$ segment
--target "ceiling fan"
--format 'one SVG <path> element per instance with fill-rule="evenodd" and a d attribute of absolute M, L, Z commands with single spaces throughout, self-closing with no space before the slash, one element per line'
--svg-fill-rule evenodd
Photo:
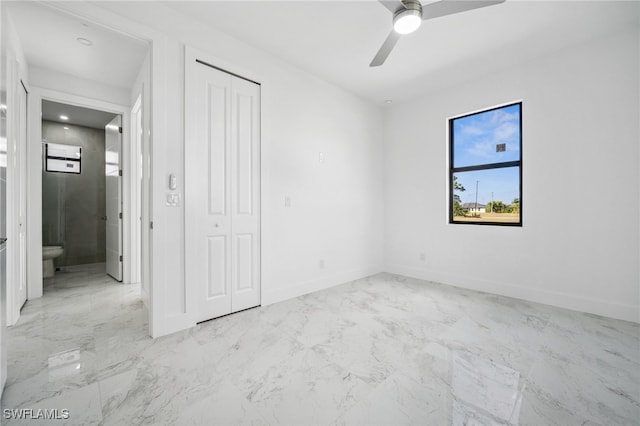
<path fill-rule="evenodd" d="M 378 1 L 393 13 L 393 28 L 376 55 L 370 64 L 370 67 L 376 67 L 382 65 L 402 35 L 416 31 L 419 27 L 422 21 L 435 18 L 502 3 L 506 0 L 444 0 L 422 6 L 420 0 L 380 0 Z"/>

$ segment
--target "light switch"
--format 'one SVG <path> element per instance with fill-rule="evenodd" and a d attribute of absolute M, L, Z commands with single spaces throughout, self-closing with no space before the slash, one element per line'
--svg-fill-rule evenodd
<path fill-rule="evenodd" d="M 318 158 L 320 163 L 323 163 L 324 161 L 324 154 L 323 152 L 319 152 Z"/>
<path fill-rule="evenodd" d="M 284 203 L 285 207 L 291 207 L 291 198 L 289 196 L 285 196 Z"/>

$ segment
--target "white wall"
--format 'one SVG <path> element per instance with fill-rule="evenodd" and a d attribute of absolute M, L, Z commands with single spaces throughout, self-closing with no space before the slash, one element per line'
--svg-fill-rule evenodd
<path fill-rule="evenodd" d="M 187 286 L 195 285 L 184 281 L 184 208 L 167 207 L 164 202 L 168 176 L 171 172 L 178 177 L 178 190 L 184 193 L 184 45 L 193 47 L 214 58 L 216 65 L 259 80 L 262 85 L 262 302 L 268 304 L 381 271 L 383 254 L 382 127 L 380 110 L 342 90 L 224 34 L 181 16 L 157 3 L 134 2 L 101 3 L 101 9 L 81 2 L 63 4 L 68 8 L 105 24 L 152 40 L 152 189 L 152 286 L 151 290 L 153 335 L 157 336 L 194 325 L 194 313 L 186 311 Z M 291 208 L 284 208 L 284 196 L 291 197 Z M 318 162 L 319 152 L 324 152 L 325 163 Z M 326 266 L 319 268 L 321 258 Z"/>
<path fill-rule="evenodd" d="M 173 37 L 219 59 L 215 64 L 243 75 L 248 75 L 262 83 L 262 116 L 263 120 L 262 147 L 262 283 L 263 305 L 378 272 L 382 263 L 382 211 L 381 112 L 376 108 L 335 87 L 236 40 L 187 20 L 183 22 L 173 15 L 174 29 L 183 25 L 188 31 L 174 31 Z M 285 207 L 285 195 L 291 198 L 291 207 Z M 324 154 L 324 163 L 319 162 L 319 152 Z M 324 260 L 325 268 L 320 269 L 319 260 Z"/>
<path fill-rule="evenodd" d="M 394 106 L 388 114 L 385 129 L 386 271 L 458 286 L 476 289 L 633 321 L 640 321 L 639 266 L 639 97 L 639 46 L 638 27 L 487 76 L 479 76 L 468 83 L 430 94 L 412 102 Z M 447 117 L 521 99 L 523 103 L 523 228 L 447 224 Z M 425 253 L 426 261 L 420 261 L 419 253 Z"/>
<path fill-rule="evenodd" d="M 0 368 L 0 397 L 7 378 L 7 359 L 6 332 L 8 300 L 13 297 L 13 291 L 8 287 L 17 281 L 19 272 L 19 261 L 15 247 L 15 243 L 18 232 L 17 206 L 16 202 L 18 198 L 17 187 L 12 185 L 19 170 L 11 166 L 13 159 L 12 153 L 17 148 L 18 134 L 17 128 L 18 118 L 18 102 L 17 93 L 21 78 L 28 86 L 27 75 L 27 65 L 22 47 L 17 36 L 14 25 L 7 12 L 6 6 L 3 2 L 0 6 L 0 43 L 1 47 L 0 58 L 0 86 L 2 106 L 0 129 L 1 145 L 5 151 L 2 162 L 2 189 L 0 206 L 2 207 L 2 236 L 8 238 L 6 245 L 2 248 L 0 256 Z"/>
<path fill-rule="evenodd" d="M 425 97 L 410 104 L 394 106 L 388 114 L 384 148 L 381 110 L 272 56 L 155 3 L 137 2 L 101 3 L 71 2 L 58 5 L 96 22 L 151 41 L 151 119 L 152 194 L 151 270 L 152 334 L 158 336 L 193 325 L 194 315 L 186 310 L 187 288 L 193 284 L 184 282 L 184 209 L 164 205 L 168 174 L 177 174 L 179 191 L 184 191 L 184 45 L 196 48 L 215 58 L 215 64 L 262 82 L 263 117 L 262 142 L 262 273 L 263 305 L 383 270 L 383 250 L 386 246 L 386 270 L 609 315 L 638 319 L 638 220 L 625 221 L 592 212 L 561 221 L 547 206 L 563 202 L 575 205 L 587 199 L 628 200 L 628 215 L 638 218 L 638 98 L 630 94 L 638 93 L 638 35 L 633 33 L 583 46 Z M 446 225 L 446 117 L 516 99 L 525 100 L 524 225 L 523 229 Z M 485 247 L 490 239 L 500 248 L 493 252 L 470 250 L 470 246 Z M 284 207 L 284 196 L 291 197 L 291 208 Z M 425 263 L 418 261 L 420 252 L 427 254 Z M 325 163 L 318 162 L 319 151 L 325 154 Z M 614 151 L 600 141 L 617 144 Z M 619 182 L 630 182 L 627 190 Z"/>
<path fill-rule="evenodd" d="M 380 111 L 346 92 L 233 39 L 188 20 L 182 21 L 171 13 L 173 38 L 219 59 L 214 64 L 258 80 L 262 86 L 262 303 L 267 304 L 323 288 L 380 271 L 382 260 L 382 222 L 383 214 Z M 174 272 L 176 281 L 184 276 L 183 262 L 177 260 L 182 250 L 184 228 L 177 220 L 183 213 L 171 211 L 176 220 L 171 222 L 170 239 L 175 242 L 174 255 L 165 257 L 165 267 Z M 167 155 L 167 173 L 176 172 L 183 181 L 183 141 L 178 139 Z M 184 299 L 182 289 L 173 287 L 169 312 L 178 314 Z M 183 98 L 183 86 L 169 89 L 179 103 Z M 168 53 L 172 61 L 179 63 L 176 48 L 172 47 Z M 286 196 L 291 198 L 291 207 L 287 208 L 284 202 Z M 176 83 L 181 76 L 180 69 L 174 70 Z M 324 163 L 319 162 L 319 152 L 324 153 Z M 164 20 L 156 15 L 153 23 Z M 319 268 L 320 260 L 324 260 L 324 269 Z M 177 119 L 176 126 L 183 124 Z"/>
<path fill-rule="evenodd" d="M 24 52 L 11 17 L 5 10 L 5 19 L 3 27 L 5 41 L 3 63 L 5 75 L 3 84 L 6 89 L 6 110 L 7 156 L 6 227 L 6 264 L 7 278 L 6 282 L 7 310 L 7 325 L 13 325 L 19 319 L 19 312 L 16 307 L 17 293 L 16 283 L 20 282 L 21 268 L 27 268 L 27 286 L 32 277 L 28 268 L 28 258 L 26 265 L 21 262 L 19 248 L 21 215 L 29 214 L 29 204 L 20 206 L 24 199 L 24 181 L 26 174 L 24 167 L 24 156 L 27 149 L 26 141 L 20 139 L 20 123 L 22 111 L 19 110 L 19 95 L 23 89 L 22 84 L 29 88 L 27 65 Z M 27 298 L 34 295 L 27 290 Z M 26 237 L 30 238 L 27 231 Z"/>
<path fill-rule="evenodd" d="M 129 92 L 125 89 L 111 86 L 95 81 L 85 79 L 55 71 L 32 66 L 29 69 L 29 80 L 32 85 L 70 94 L 112 103 L 121 105 L 125 105 L 129 104 Z"/>
<path fill-rule="evenodd" d="M 332 86 L 299 72 L 282 73 L 277 71 L 272 76 L 266 77 L 263 87 L 263 107 L 269 119 L 267 137 L 263 138 L 263 183 L 263 302 L 270 303 L 381 271 L 383 239 L 382 143 L 381 114 L 377 109 Z M 285 207 L 285 197 L 290 197 L 291 207 Z M 324 261 L 325 269 L 320 268 L 320 260 Z M 320 152 L 325 159 L 320 163 Z"/>

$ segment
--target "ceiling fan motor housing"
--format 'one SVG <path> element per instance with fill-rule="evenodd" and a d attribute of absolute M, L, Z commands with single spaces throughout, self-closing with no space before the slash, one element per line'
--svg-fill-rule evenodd
<path fill-rule="evenodd" d="M 393 27 L 396 32 L 400 34 L 407 34 L 413 32 L 420 26 L 422 19 L 422 6 L 419 0 L 405 0 L 402 2 L 403 6 L 394 13 L 393 20 Z"/>

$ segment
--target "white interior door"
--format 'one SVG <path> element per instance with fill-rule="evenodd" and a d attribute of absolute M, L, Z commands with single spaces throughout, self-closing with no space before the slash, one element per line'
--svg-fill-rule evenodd
<path fill-rule="evenodd" d="M 17 176 L 19 189 L 17 194 L 18 198 L 17 202 L 18 212 L 18 261 L 19 265 L 16 306 L 19 312 L 26 301 L 27 297 L 27 283 L 26 276 L 27 270 L 26 257 L 27 259 L 26 236 L 27 191 L 27 143 L 28 123 L 27 119 L 28 113 L 28 94 L 26 89 L 21 81 L 18 88 L 19 126 L 19 144 L 17 152 L 18 170 Z"/>
<path fill-rule="evenodd" d="M 205 65 L 197 64 L 191 96 L 196 126 L 193 140 L 187 141 L 186 199 L 187 219 L 186 263 L 188 284 L 197 286 L 197 321 L 203 321 L 260 304 L 260 229 L 260 180 L 259 166 L 260 133 L 259 86 Z"/>
<path fill-rule="evenodd" d="M 118 281 L 122 281 L 122 217 L 121 176 L 120 176 L 122 128 L 121 116 L 117 115 L 110 123 L 105 126 L 105 158 L 106 214 L 107 218 L 106 225 L 106 272 L 111 276 Z"/>
<path fill-rule="evenodd" d="M 232 270 L 231 274 L 232 312 L 260 305 L 260 170 L 260 85 L 235 77 L 232 79 L 231 102 L 231 162 L 228 168 L 231 179 L 231 248 Z"/>

